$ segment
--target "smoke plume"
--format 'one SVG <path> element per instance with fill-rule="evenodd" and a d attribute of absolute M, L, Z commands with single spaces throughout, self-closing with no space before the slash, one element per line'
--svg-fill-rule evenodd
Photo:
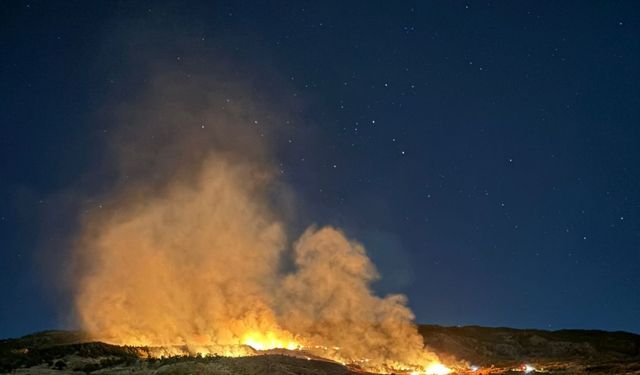
<path fill-rule="evenodd" d="M 170 74 L 163 72 L 150 81 L 144 90 L 112 109 L 114 126 L 107 158 L 111 163 L 114 180 L 98 207 L 85 215 L 74 253 L 77 273 L 75 306 L 80 325 L 96 339 L 111 343 L 169 348 L 184 347 L 191 352 L 230 354 L 239 353 L 248 345 L 258 349 L 280 348 L 301 349 L 323 357 L 376 370 L 421 369 L 438 358 L 425 349 L 403 295 L 375 296 L 369 285 L 379 276 L 363 246 L 334 227 L 310 227 L 296 240 L 291 239 L 281 201 L 289 191 L 278 179 L 271 148 L 284 120 L 283 111 L 267 108 L 274 103 L 259 103 L 251 88 L 235 82 L 211 79 L 211 74 Z"/>

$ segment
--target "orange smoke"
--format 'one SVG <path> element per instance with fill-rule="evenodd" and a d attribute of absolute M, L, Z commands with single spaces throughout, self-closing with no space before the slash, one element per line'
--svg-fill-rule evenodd
<path fill-rule="evenodd" d="M 256 129 L 254 118 L 266 115 L 245 99 L 247 91 L 226 83 L 213 85 L 206 79 L 180 83 L 165 73 L 139 101 L 116 111 L 123 130 L 113 139 L 113 157 L 120 180 L 103 200 L 103 207 L 86 214 L 75 255 L 79 271 L 75 302 L 81 326 L 97 339 L 114 344 L 159 347 L 162 354 L 176 354 L 180 346 L 192 353 L 248 354 L 247 345 L 258 350 L 278 348 L 301 349 L 318 356 L 376 371 L 423 371 L 439 361 L 436 355 L 425 349 L 403 295 L 375 296 L 369 284 L 379 276 L 363 247 L 333 227 L 310 227 L 293 244 L 287 240 L 285 226 L 274 199 L 285 189 L 276 179 L 269 162 L 266 129 Z M 284 272 L 281 265 L 290 256 L 295 268 Z M 267 111 L 266 118 L 277 118 Z"/>

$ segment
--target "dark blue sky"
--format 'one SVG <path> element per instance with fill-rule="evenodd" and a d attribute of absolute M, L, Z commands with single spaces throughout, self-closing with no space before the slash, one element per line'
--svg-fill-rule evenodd
<path fill-rule="evenodd" d="M 301 226 L 314 222 L 339 226 L 364 243 L 384 277 L 375 287 L 382 292 L 405 292 L 420 323 L 546 328 L 592 328 L 640 332 L 640 13 L 638 2 L 273 2 L 206 2 L 202 3 L 21 1 L 2 4 L 0 21 L 0 337 L 23 335 L 32 331 L 67 326 L 60 313 L 68 308 L 68 298 L 53 291 L 48 273 L 67 264 L 62 246 L 75 225 L 76 209 L 66 193 L 72 186 L 100 186 L 105 176 L 90 173 L 100 163 L 101 125 L 94 119 L 106 102 L 113 102 L 137 86 L 145 71 L 127 59 L 137 44 L 154 53 L 141 59 L 170 64 L 202 56 L 199 51 L 214 47 L 242 69 L 259 70 L 254 85 L 257 91 L 287 90 L 278 94 L 305 102 L 297 111 L 306 124 L 276 149 L 286 180 L 298 196 Z M 282 78 L 289 83 L 285 89 L 273 84 Z"/>

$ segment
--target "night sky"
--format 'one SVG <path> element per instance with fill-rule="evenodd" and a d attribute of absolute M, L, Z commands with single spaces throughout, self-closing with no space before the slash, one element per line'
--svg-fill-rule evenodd
<path fill-rule="evenodd" d="M 70 298 L 53 286 L 51 274 L 67 265 L 64 248 L 75 224 L 79 208 L 69 191 L 98 189 L 108 183 L 108 175 L 95 173 L 109 126 L 98 119 L 105 103 L 118 101 L 141 85 L 148 61 L 187 70 L 189 61 L 210 59 L 213 51 L 236 66 L 238 76 L 250 71 L 255 91 L 291 98 L 298 121 L 296 129 L 277 142 L 276 152 L 282 178 L 295 193 L 300 228 L 312 223 L 338 226 L 365 245 L 383 277 L 374 287 L 381 293 L 405 292 L 419 323 L 524 327 L 548 329 L 575 328 L 640 331 L 640 2 L 625 2 L 324 2 L 135 2 L 20 1 L 2 3 L 0 21 L 0 337 L 19 336 L 38 330 L 73 327 L 64 317 Z"/>

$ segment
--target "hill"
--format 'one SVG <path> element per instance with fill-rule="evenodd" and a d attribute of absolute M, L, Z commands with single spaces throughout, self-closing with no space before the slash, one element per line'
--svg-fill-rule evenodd
<path fill-rule="evenodd" d="M 422 324 L 419 329 L 427 345 L 447 359 L 463 360 L 466 364 L 459 369 L 460 373 L 486 374 L 491 373 L 523 373 L 518 368 L 523 364 L 531 364 L 529 370 L 554 374 L 640 374 L 640 336 L 632 333 L 578 330 L 551 331 L 477 327 L 445 327 Z M 358 372 L 338 364 L 286 351 L 274 352 L 256 356 L 238 358 L 216 357 L 175 357 L 160 359 L 144 359 L 145 348 L 110 345 L 99 342 L 92 342 L 80 332 L 66 331 L 46 331 L 14 339 L 0 340 L 0 373 L 56 375 L 69 374 L 116 374 L 133 372 L 140 374 L 326 374 L 334 375 L 353 374 Z M 480 366 L 478 371 L 470 371 L 471 365 Z"/>

